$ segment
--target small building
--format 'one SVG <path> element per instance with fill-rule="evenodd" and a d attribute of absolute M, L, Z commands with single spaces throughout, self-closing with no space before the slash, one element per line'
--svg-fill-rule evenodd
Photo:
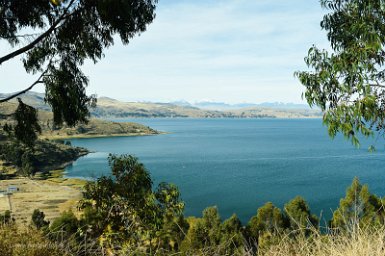
<path fill-rule="evenodd" d="M 19 191 L 18 187 L 13 185 L 9 185 L 11 186 L 8 186 L 7 192 L 10 193 L 14 193 L 18 191 Z"/>

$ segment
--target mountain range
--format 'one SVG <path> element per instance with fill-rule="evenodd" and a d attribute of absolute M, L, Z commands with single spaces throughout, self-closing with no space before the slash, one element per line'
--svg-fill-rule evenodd
<path fill-rule="evenodd" d="M 167 118 L 179 117 L 190 118 L 317 118 L 322 117 L 322 112 L 318 109 L 312 109 L 303 104 L 283 103 L 276 102 L 274 103 L 268 103 L 254 104 L 250 103 L 232 104 L 217 102 L 208 102 L 208 101 L 192 103 L 181 101 L 166 103 L 142 102 L 124 102 L 114 99 L 105 97 L 98 98 L 96 108 L 90 109 L 91 115 L 98 118 L 137 118 L 141 117 L 150 118 L 158 117 Z M 50 110 L 50 108 L 44 101 L 44 94 L 35 92 L 28 92 L 20 97 L 24 103 L 28 104 L 42 110 Z M 4 98 L 8 96 L 7 94 L 0 94 L 0 98 Z M 11 101 L 16 103 L 16 98 Z"/>
<path fill-rule="evenodd" d="M 264 102 L 259 104 L 253 103 L 242 103 L 230 104 L 222 102 L 204 101 L 190 103 L 186 101 L 180 100 L 182 101 L 174 101 L 169 103 L 181 106 L 197 107 L 197 108 L 209 110 L 217 110 L 221 111 L 228 110 L 235 110 L 245 108 L 259 107 L 262 108 L 285 109 L 310 109 L 309 105 L 301 104 L 290 103 L 274 102 Z"/>

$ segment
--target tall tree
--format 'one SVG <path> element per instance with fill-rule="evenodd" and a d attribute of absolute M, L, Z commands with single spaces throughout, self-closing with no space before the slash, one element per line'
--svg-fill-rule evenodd
<path fill-rule="evenodd" d="M 84 210 L 83 221 L 90 231 L 90 236 L 98 238 L 103 245 L 111 249 L 124 244 L 127 249 L 140 248 L 151 254 L 155 249 L 160 247 L 165 250 L 170 251 L 177 250 L 184 237 L 184 232 L 189 228 L 183 217 L 184 204 L 181 200 L 178 188 L 174 185 L 161 183 L 156 190 L 152 192 L 152 181 L 149 173 L 144 166 L 137 158 L 130 155 L 110 155 L 109 160 L 113 177 L 102 176 L 95 181 L 88 182 L 84 188 L 83 198 L 79 204 L 79 208 Z"/>
<path fill-rule="evenodd" d="M 310 106 L 318 106 L 325 112 L 323 120 L 328 127 L 329 134 L 333 137 L 339 132 L 343 133 L 345 137 L 349 138 L 355 145 L 359 145 L 357 134 L 369 135 L 376 131 L 385 132 L 385 53 L 384 49 L 385 39 L 385 2 L 378 0 L 320 0 L 322 7 L 329 11 L 322 19 L 321 28 L 327 32 L 327 36 L 331 46 L 332 51 L 321 50 L 315 46 L 311 47 L 305 60 L 310 71 L 296 72 L 296 76 L 306 88 L 304 95 Z"/>
<path fill-rule="evenodd" d="M 259 234 L 266 232 L 273 234 L 275 234 L 283 230 L 287 227 L 287 221 L 279 208 L 275 207 L 270 201 L 257 210 L 257 215 L 253 216 L 250 220 L 248 224 L 248 228 L 250 229 L 251 234 L 254 238 L 258 238 Z"/>
<path fill-rule="evenodd" d="M 259 250 L 263 251 L 268 248 L 273 244 L 279 243 L 279 234 L 283 233 L 285 229 L 289 227 L 289 219 L 282 213 L 280 209 L 275 206 L 271 202 L 267 202 L 264 206 L 260 207 L 257 211 L 257 214 L 251 218 L 247 226 L 250 239 L 249 243 Z"/>
<path fill-rule="evenodd" d="M 81 122 L 86 122 L 89 115 L 88 107 L 95 103 L 95 97 L 86 95 L 85 89 L 88 84 L 88 79 L 81 69 L 86 59 L 90 59 L 95 63 L 103 57 L 104 50 L 114 44 L 114 39 L 118 36 L 125 45 L 135 36 L 145 31 L 148 24 L 152 22 L 155 17 L 155 5 L 158 0 L 24 0 L 20 1 L 8 0 L 0 0 L 0 39 L 7 41 L 13 47 L 12 51 L 0 57 L 0 65 L 16 57 L 21 57 L 22 64 L 27 73 L 40 74 L 39 78 L 20 92 L 16 92 L 1 100 L 0 103 L 8 101 L 30 90 L 37 84 L 45 84 L 45 101 L 51 106 L 54 116 L 54 123 L 59 126 L 63 122 L 71 126 Z M 21 122 L 21 118 L 15 115 L 16 121 Z"/>
<path fill-rule="evenodd" d="M 302 197 L 298 196 L 297 196 L 286 204 L 285 203 L 284 210 L 285 213 L 287 219 L 288 217 L 290 224 L 290 229 L 294 230 L 303 229 L 308 229 L 313 227 L 318 228 L 318 224 L 319 222 L 318 217 L 311 213 L 310 208 L 307 203 Z"/>
<path fill-rule="evenodd" d="M 341 199 L 340 202 L 339 207 L 334 211 L 332 220 L 331 221 L 331 226 L 335 228 L 343 229 L 352 231 L 351 230 L 359 225 L 363 226 L 370 225 L 383 224 L 385 215 L 383 205 L 380 198 L 370 193 L 367 185 L 363 185 L 359 182 L 358 178 L 354 178 L 354 179 L 350 187 L 347 189 L 345 198 Z"/>

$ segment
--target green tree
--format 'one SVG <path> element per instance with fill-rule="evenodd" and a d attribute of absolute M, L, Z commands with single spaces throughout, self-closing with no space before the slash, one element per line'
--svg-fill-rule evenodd
<path fill-rule="evenodd" d="M 191 225 L 188 233 L 184 242 L 183 250 L 189 253 L 193 251 L 199 250 L 204 248 L 210 250 L 216 250 L 221 240 L 221 219 L 217 207 L 209 207 L 204 209 L 202 218 L 195 219 L 193 224 Z"/>
<path fill-rule="evenodd" d="M 314 228 L 318 228 L 318 223 L 319 221 L 317 217 L 311 213 L 310 209 L 307 203 L 302 197 L 298 196 L 297 196 L 286 204 L 285 203 L 284 210 L 285 214 L 287 219 L 289 219 L 290 227 L 291 230 L 295 230 L 308 229 L 314 227 Z"/>
<path fill-rule="evenodd" d="M 130 155 L 109 155 L 109 161 L 113 177 L 100 177 L 96 181 L 88 182 L 84 189 L 83 198 L 78 206 L 84 210 L 82 221 L 87 230 L 91 230 L 90 235 L 99 240 L 102 245 L 107 248 L 112 248 L 123 245 L 124 251 L 128 253 L 133 249 L 143 248 L 143 253 L 153 254 L 154 250 L 160 247 L 168 251 L 177 250 L 184 237 L 184 233 L 188 228 L 183 216 L 184 204 L 181 200 L 178 188 L 174 185 L 163 183 L 159 185 L 156 191 L 152 191 L 152 181 L 150 175 L 144 166 L 137 158 Z"/>
<path fill-rule="evenodd" d="M 45 216 L 44 212 L 40 211 L 39 209 L 35 209 L 32 215 L 32 223 L 37 229 L 41 229 L 48 226 L 50 222 L 45 220 Z"/>
<path fill-rule="evenodd" d="M 245 241 L 242 224 L 236 214 L 233 214 L 230 218 L 224 221 L 221 225 L 221 233 L 220 242 L 219 246 L 221 255 L 244 255 Z"/>
<path fill-rule="evenodd" d="M 0 65 L 16 57 L 21 57 L 22 64 L 27 73 L 40 74 L 37 80 L 32 83 L 23 90 L 12 94 L 8 97 L 1 99 L 0 103 L 8 101 L 30 90 L 37 84 L 45 84 L 45 101 L 51 106 L 54 116 L 53 121 L 57 126 L 64 122 L 71 127 L 79 122 L 86 122 L 89 115 L 88 107 L 93 106 L 95 102 L 95 97 L 86 95 L 85 89 L 88 84 L 88 79 L 80 68 L 88 58 L 95 63 L 104 56 L 104 50 L 114 44 L 114 40 L 119 37 L 124 44 L 128 44 L 134 36 L 143 32 L 155 17 L 155 5 L 157 0 L 57 0 L 28 0 L 22 1 L 0 0 L 0 39 L 4 40 L 14 47 L 12 51 L 0 57 Z M 23 123 L 22 117 L 32 117 L 30 109 L 24 106 L 22 114 L 14 116 L 19 125 Z M 31 132 L 37 131 L 37 123 L 31 118 L 26 131 Z M 34 137 L 24 138 L 23 134 L 15 133 L 16 137 L 22 140 L 29 139 L 28 144 Z"/>
<path fill-rule="evenodd" d="M 328 127 L 329 134 L 333 137 L 339 132 L 343 133 L 345 137 L 350 139 L 356 146 L 360 145 L 356 134 L 370 135 L 375 130 L 384 132 L 385 111 L 385 75 L 384 71 L 385 55 L 384 47 L 385 41 L 385 23 L 384 19 L 385 13 L 384 2 L 376 0 L 321 0 L 322 7 L 329 11 L 322 19 L 321 28 L 327 32 L 327 36 L 332 48 L 332 52 L 320 49 L 315 46 L 311 47 L 305 60 L 310 71 L 295 72 L 297 76 L 306 89 L 304 95 L 310 106 L 318 106 L 325 112 L 323 120 Z"/>
<path fill-rule="evenodd" d="M 358 225 L 373 226 L 377 224 L 383 224 L 384 220 L 385 214 L 381 200 L 376 196 L 370 193 L 367 185 L 363 185 L 359 182 L 358 178 L 354 178 L 354 179 L 350 187 L 346 190 L 346 194 L 345 198 L 341 199 L 340 202 L 339 207 L 334 211 L 332 220 L 331 221 L 331 226 L 334 228 L 346 229 L 350 230 L 357 227 Z"/>
<path fill-rule="evenodd" d="M 19 169 L 19 173 L 24 176 L 27 177 L 33 176 L 35 172 L 33 164 L 33 156 L 32 152 L 31 152 L 27 150 L 27 151 L 24 152 L 21 157 L 21 166 L 17 169 Z"/>
<path fill-rule="evenodd" d="M 55 219 L 49 227 L 50 233 L 50 237 L 53 239 L 63 242 L 71 238 L 75 237 L 79 227 L 79 221 L 76 217 L 72 211 L 64 211 L 59 217 Z"/>
<path fill-rule="evenodd" d="M 270 201 L 257 210 L 257 215 L 252 217 L 249 222 L 247 227 L 248 231 L 249 239 L 252 244 L 256 244 L 261 251 L 267 248 L 272 244 L 278 242 L 278 234 L 282 233 L 288 226 L 288 221 L 289 221 L 279 208 L 275 207 Z"/>
<path fill-rule="evenodd" d="M 174 184 L 170 184 L 162 182 L 158 186 L 155 192 L 155 196 L 159 204 L 159 207 L 162 213 L 163 217 L 163 223 L 162 228 L 158 231 L 157 235 L 162 248 L 166 249 L 169 251 L 178 251 L 187 231 L 189 226 L 183 215 L 184 203 L 181 199 L 179 189 Z"/>
<path fill-rule="evenodd" d="M 10 211 L 8 210 L 7 210 L 3 213 L 5 214 L 0 214 L 0 225 L 6 225 L 11 223 L 14 222 L 14 219 L 13 219 Z"/>
<path fill-rule="evenodd" d="M 207 207 L 203 212 L 202 224 L 207 232 L 207 237 L 206 241 L 208 242 L 208 245 L 215 245 L 219 244 L 221 233 L 220 234 L 221 222 L 221 218 L 219 214 L 218 209 L 217 207 Z"/>
<path fill-rule="evenodd" d="M 258 238 L 258 234 L 264 232 L 269 232 L 273 234 L 281 231 L 287 227 L 287 221 L 279 208 L 275 207 L 270 201 L 257 210 L 257 215 L 252 217 L 249 222 L 248 226 L 253 237 Z"/>
<path fill-rule="evenodd" d="M 37 138 L 36 132 L 41 133 L 41 128 L 38 123 L 37 110 L 32 107 L 27 105 L 22 102 L 20 98 L 18 98 L 19 104 L 14 115 L 17 122 L 16 126 L 14 128 L 14 133 L 16 138 L 27 146 L 32 147 Z"/>

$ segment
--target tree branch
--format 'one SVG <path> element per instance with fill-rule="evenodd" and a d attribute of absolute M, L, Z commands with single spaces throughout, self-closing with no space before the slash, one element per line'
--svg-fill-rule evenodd
<path fill-rule="evenodd" d="M 41 34 L 39 33 L 34 33 L 30 34 L 25 34 L 15 35 L 14 37 L 16 38 L 20 38 L 33 37 Z M 12 37 L 2 37 L 5 39 L 9 39 L 14 38 Z"/>
<path fill-rule="evenodd" d="M 68 17 L 67 14 L 68 11 L 71 6 L 75 1 L 76 0 L 72 0 L 67 7 L 62 15 L 51 25 L 49 29 L 38 37 L 33 41 L 27 45 L 19 49 L 4 56 L 0 58 L 0 65 L 4 62 L 9 60 L 25 52 L 30 50 L 40 42 L 52 32 L 56 29 L 58 24 L 62 21 Z"/>
<path fill-rule="evenodd" d="M 385 88 L 385 85 L 379 84 L 378 82 L 375 84 L 369 84 L 369 86 L 374 87 L 376 87 Z"/>
<path fill-rule="evenodd" d="M 3 103 L 8 101 L 12 99 L 17 97 L 18 96 L 27 92 L 32 89 L 35 85 L 36 85 L 44 82 L 41 80 L 46 73 L 47 73 L 48 69 L 46 69 L 39 77 L 34 83 L 27 88 L 23 90 L 5 98 L 4 99 L 0 99 L 0 103 Z"/>

